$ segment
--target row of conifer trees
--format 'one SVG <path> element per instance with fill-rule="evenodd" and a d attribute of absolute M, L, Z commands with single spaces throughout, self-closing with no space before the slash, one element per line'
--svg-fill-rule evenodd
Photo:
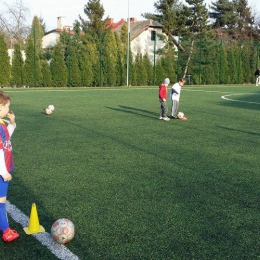
<path fill-rule="evenodd" d="M 131 51 L 127 62 L 127 43 L 126 28 L 123 27 L 120 34 L 116 33 L 109 29 L 104 32 L 95 32 L 83 36 L 76 32 L 73 36 L 68 32 L 61 32 L 60 41 L 52 48 L 42 49 L 41 44 L 43 35 L 40 31 L 40 26 L 37 26 L 37 18 L 34 19 L 34 27 L 24 46 L 15 42 L 11 63 L 8 54 L 8 50 L 4 35 L 0 35 L 0 86 L 13 86 L 20 87 L 24 86 L 37 87 L 60 87 L 125 86 L 127 82 L 127 67 L 128 69 L 128 84 L 134 86 L 147 86 L 160 84 L 165 77 L 169 77 L 172 82 L 183 76 L 185 69 L 189 84 L 245 84 L 254 82 L 254 72 L 259 61 L 259 43 L 255 41 L 226 41 L 222 40 L 181 38 L 178 43 L 181 48 L 173 47 L 171 51 L 159 50 L 155 53 L 138 53 L 134 58 Z M 150 59 L 155 56 L 155 63 Z M 24 49 L 26 59 L 22 54 Z"/>

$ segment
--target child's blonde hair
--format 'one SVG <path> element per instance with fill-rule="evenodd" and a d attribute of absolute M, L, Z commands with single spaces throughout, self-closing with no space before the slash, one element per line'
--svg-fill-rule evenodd
<path fill-rule="evenodd" d="M 5 105 L 12 100 L 10 98 L 9 95 L 6 94 L 2 91 L 0 91 L 0 103 L 1 105 Z"/>

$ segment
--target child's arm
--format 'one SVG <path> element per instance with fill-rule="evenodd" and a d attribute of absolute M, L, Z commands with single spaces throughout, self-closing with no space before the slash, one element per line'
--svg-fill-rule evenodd
<path fill-rule="evenodd" d="M 180 94 L 173 88 L 172 89 L 172 94 L 178 94 L 176 95 Z"/>
<path fill-rule="evenodd" d="M 5 181 L 10 181 L 12 179 L 12 175 L 8 172 L 5 165 L 4 152 L 1 148 L 0 151 L 0 175 L 3 179 Z"/>
<path fill-rule="evenodd" d="M 15 116 L 13 112 L 12 111 L 8 113 L 7 116 L 9 120 L 9 123 L 7 127 L 10 137 L 11 137 L 16 127 L 15 118 Z"/>

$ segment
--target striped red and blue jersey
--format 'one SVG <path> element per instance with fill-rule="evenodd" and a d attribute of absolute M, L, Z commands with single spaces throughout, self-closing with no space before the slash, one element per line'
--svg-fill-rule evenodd
<path fill-rule="evenodd" d="M 11 173 L 14 168 L 14 163 L 12 150 L 12 146 L 10 136 L 7 128 L 5 124 L 1 119 L 0 122 L 0 149 L 3 149 L 4 153 L 6 167 L 8 172 Z"/>

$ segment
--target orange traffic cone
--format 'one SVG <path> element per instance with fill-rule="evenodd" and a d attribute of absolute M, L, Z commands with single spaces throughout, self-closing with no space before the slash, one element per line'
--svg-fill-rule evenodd
<path fill-rule="evenodd" d="M 32 205 L 30 217 L 28 227 L 25 227 L 24 230 L 27 235 L 34 234 L 42 232 L 45 232 L 45 230 L 39 223 L 38 213 L 37 212 L 36 205 L 34 202 Z"/>

